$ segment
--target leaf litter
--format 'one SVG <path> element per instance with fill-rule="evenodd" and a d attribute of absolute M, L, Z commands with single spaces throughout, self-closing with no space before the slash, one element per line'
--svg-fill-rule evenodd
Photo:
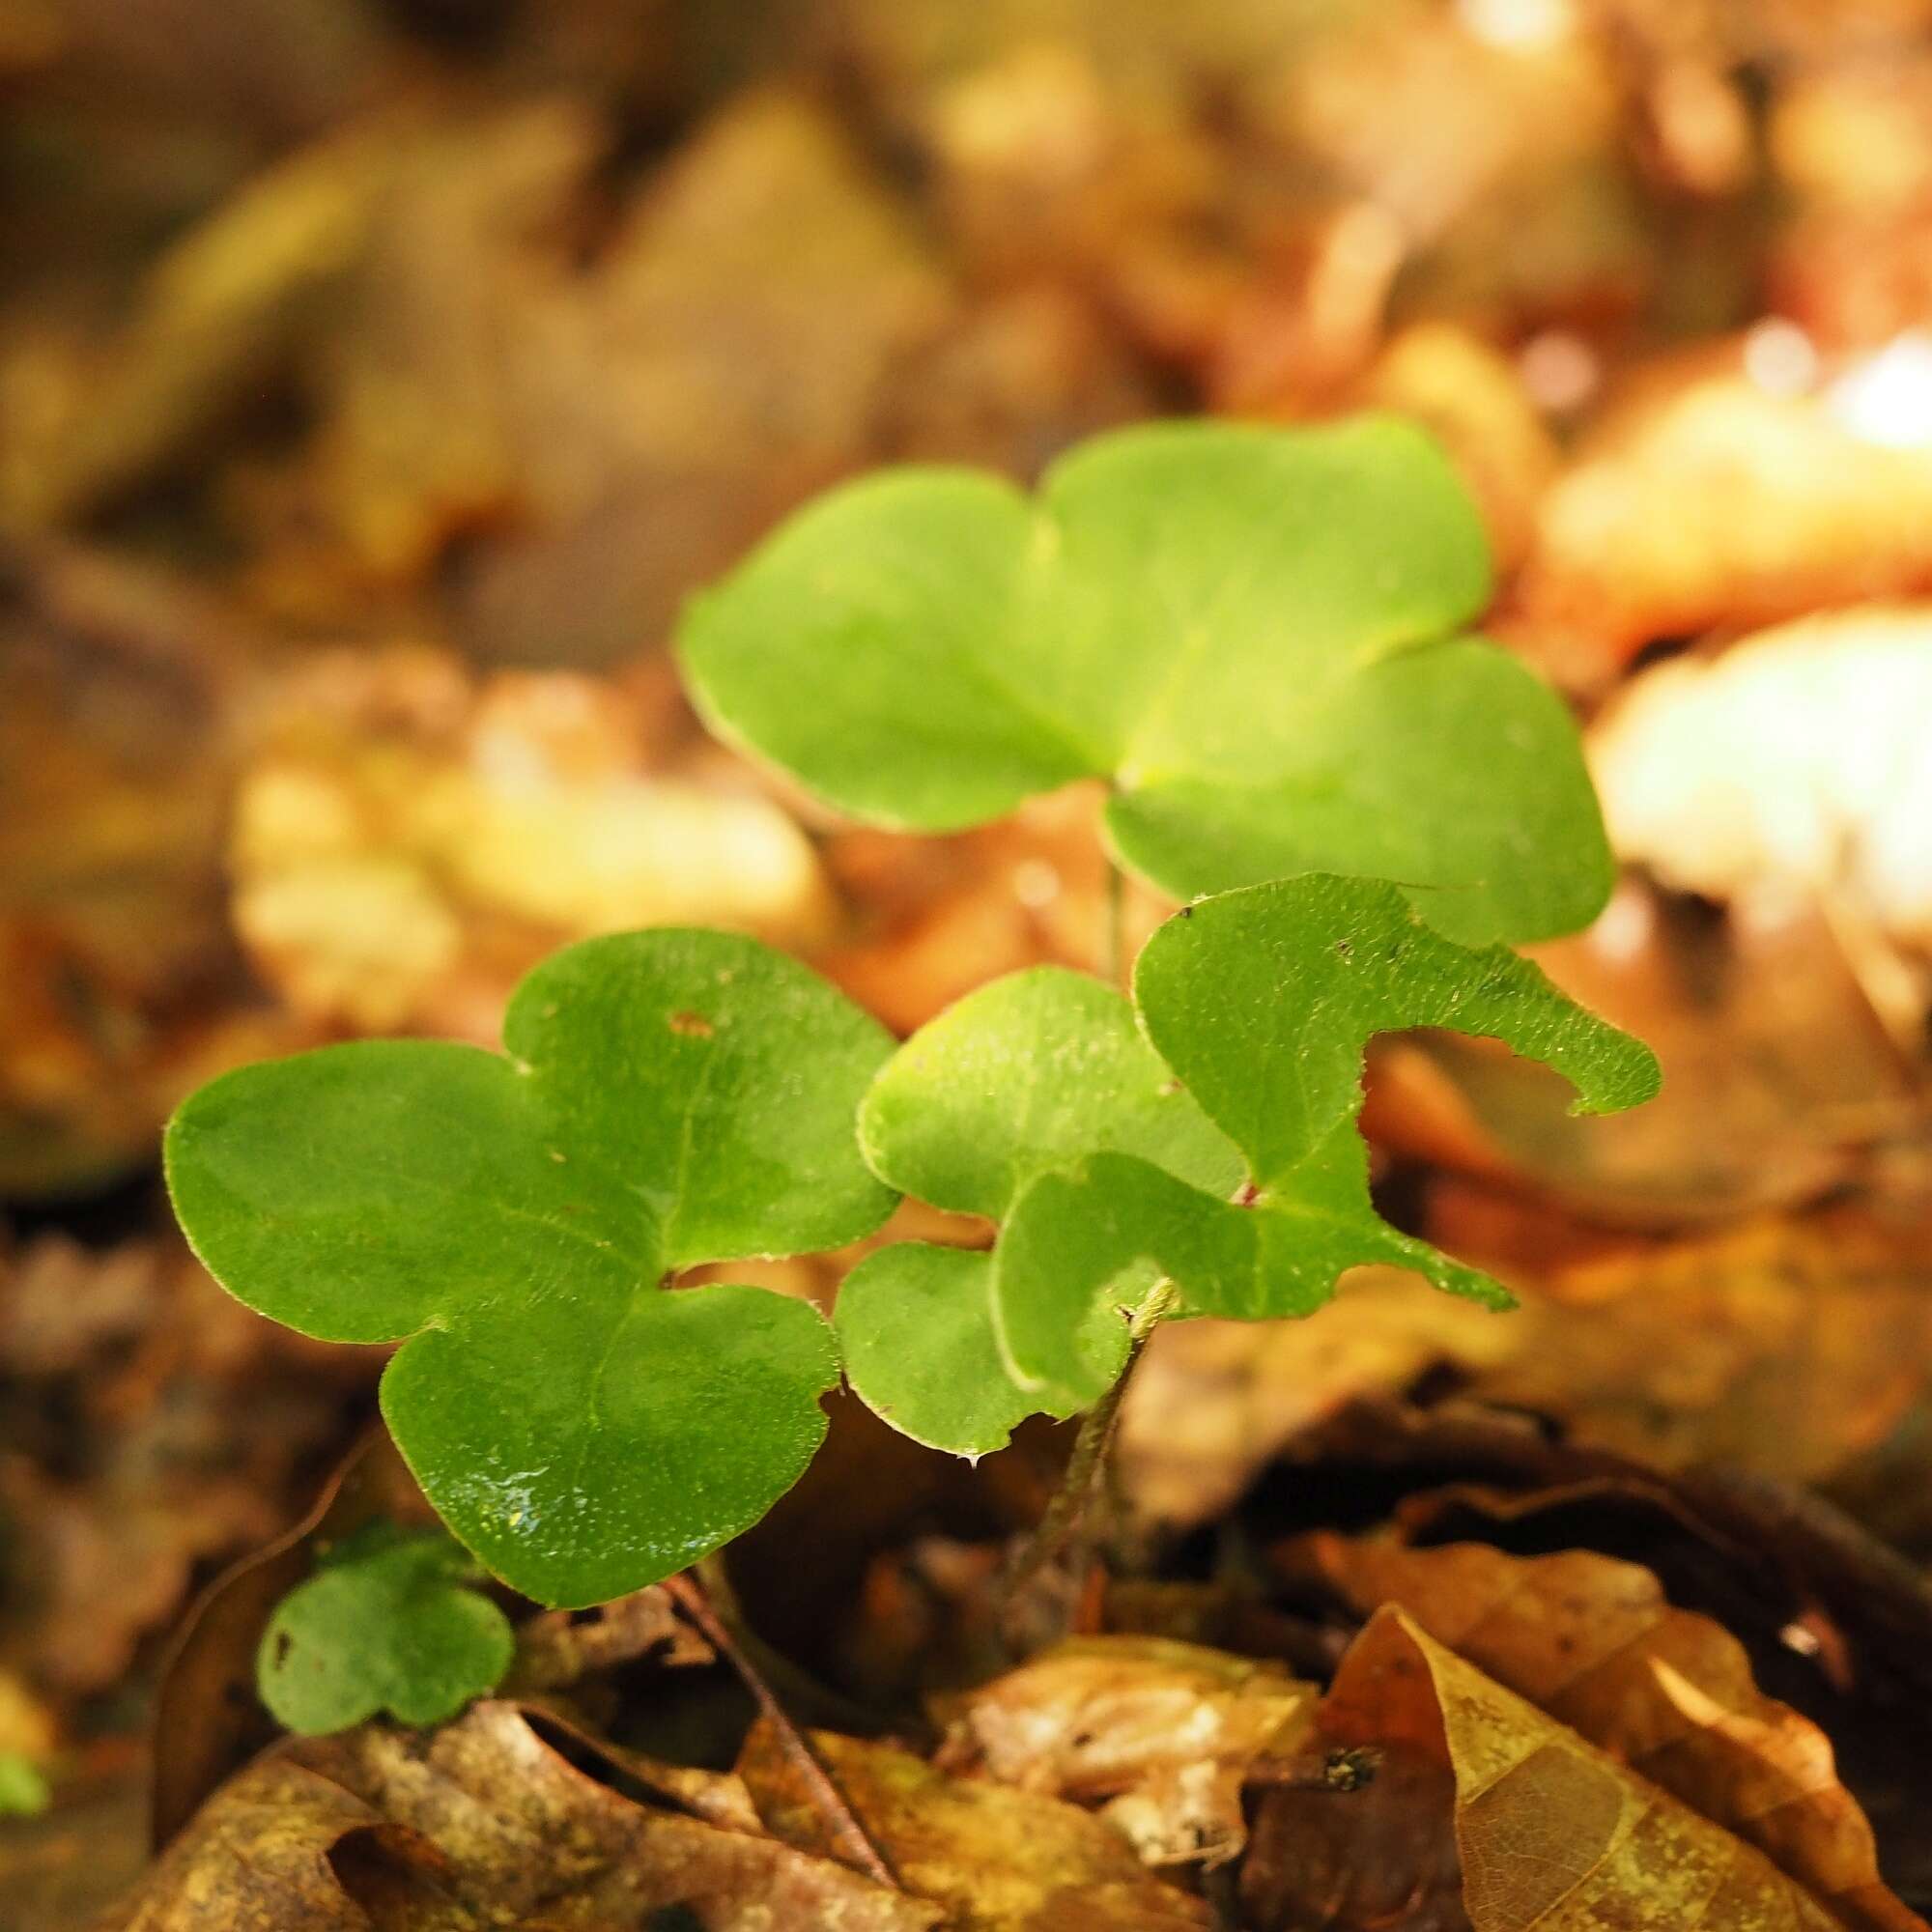
<path fill-rule="evenodd" d="M 137 1854 L 130 1748 L 171 1624 L 222 1565 L 159 1700 L 166 1850 L 123 1922 L 242 1927 L 643 1923 L 1378 1925 L 1819 1922 L 1903 1926 L 1884 1877 L 1924 1907 L 1922 1717 L 1928 1683 L 1922 896 L 1910 749 L 1921 741 L 1928 238 L 1923 6 L 1573 10 L 994 7 L 851 0 L 739 34 L 678 5 L 171 5 L 158 31 L 109 6 L 0 7 L 12 189 L 2 198 L 0 666 L 0 1757 L 53 1786 L 49 1817 L 0 1822 L 0 1892 L 35 1931 L 81 1924 Z M 1489 632 L 1579 696 L 1626 878 L 1595 931 L 1541 952 L 1558 985 L 1659 1047 L 1665 1097 L 1625 1120 L 1576 1122 L 1533 1070 L 1432 1035 L 1384 1043 L 1372 1086 L 1368 1179 L 1406 1233 L 1493 1271 L 1525 1304 L 1508 1321 L 1367 1271 L 1313 1324 L 1175 1323 L 1149 1351 L 1119 1438 L 1134 1525 L 1069 1583 L 1081 1638 L 1010 1668 L 993 1641 L 1002 1538 L 1037 1512 L 1065 1443 L 1035 1422 L 972 1474 L 935 1473 L 835 1400 L 836 1477 L 736 1556 L 749 1630 L 908 1889 L 841 1866 L 732 1679 L 649 1590 L 583 1619 L 504 1599 L 527 1706 L 270 1747 L 251 1661 L 273 1604 L 359 1508 L 416 1521 L 408 1479 L 344 1477 L 348 1514 L 277 1544 L 368 1419 L 376 1351 L 305 1344 L 247 1318 L 155 1230 L 148 1150 L 176 1100 L 220 1067 L 390 1027 L 490 1042 L 515 980 L 551 946 L 627 923 L 724 921 L 799 949 L 901 1035 L 1006 971 L 1093 964 L 1105 907 L 1091 789 L 1036 800 L 1012 822 L 920 842 L 854 826 L 700 741 L 663 664 L 680 603 L 813 489 L 884 458 L 963 462 L 1029 485 L 1068 442 L 1178 403 L 1297 422 L 1363 404 L 1429 420 L 1475 491 L 1503 578 Z M 733 1269 L 829 1311 L 847 1255 Z M 984 1228 L 933 1216 L 906 1231 L 978 1261 Z M 1284 1488 L 1306 1543 L 1274 1548 Z M 1169 908 L 1135 887 L 1136 940 Z"/>

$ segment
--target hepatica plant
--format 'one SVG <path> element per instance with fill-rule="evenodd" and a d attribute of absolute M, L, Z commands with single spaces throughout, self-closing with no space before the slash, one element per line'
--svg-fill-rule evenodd
<path fill-rule="evenodd" d="M 997 1448 L 1024 1415 L 1105 1406 L 1137 1333 L 1163 1317 L 1308 1315 L 1355 1263 L 1389 1262 L 1498 1306 L 1501 1289 L 1378 1218 L 1356 1122 L 1365 1042 L 1385 1029 L 1431 1025 L 1499 1037 L 1566 1074 L 1586 1110 L 1642 1101 L 1658 1080 L 1647 1050 L 1577 1009 L 1503 945 L 1582 925 L 1607 895 L 1609 859 L 1573 725 L 1559 702 L 1512 658 L 1463 632 L 1490 593 L 1477 516 L 1435 446 L 1401 423 L 1373 419 L 1316 431 L 1167 424 L 1099 439 L 1060 463 L 1033 499 L 987 475 L 915 469 L 846 486 L 806 509 L 693 609 L 679 643 L 693 694 L 714 727 L 861 817 L 921 831 L 973 825 L 1074 779 L 1102 780 L 1115 856 L 1187 904 L 1143 951 L 1128 997 L 1086 975 L 1041 968 L 981 987 L 901 1045 L 807 969 L 744 937 L 673 929 L 589 940 L 537 967 L 511 999 L 501 1053 L 432 1040 L 349 1043 L 230 1073 L 188 1099 L 167 1131 L 166 1167 L 179 1217 L 210 1270 L 247 1304 L 310 1335 L 401 1345 L 382 1383 L 389 1429 L 447 1525 L 489 1570 L 543 1603 L 587 1606 L 686 1567 L 756 1520 L 809 1463 L 841 1362 L 860 1396 L 905 1434 L 962 1455 Z M 886 1246 L 849 1276 L 832 1328 L 801 1302 L 752 1286 L 675 1287 L 694 1264 L 827 1250 L 877 1229 L 902 1192 L 997 1224 L 990 1250 Z M 380 1552 L 376 1577 L 481 1648 L 480 1617 L 441 1558 Z M 313 1678 L 343 1706 L 397 1697 L 323 1661 Z"/>

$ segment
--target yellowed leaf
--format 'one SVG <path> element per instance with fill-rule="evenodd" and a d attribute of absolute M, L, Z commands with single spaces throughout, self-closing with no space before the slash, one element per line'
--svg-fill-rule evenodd
<path fill-rule="evenodd" d="M 1478 1543 L 1417 1550 L 1387 1540 L 1350 1540 L 1324 1531 L 1299 1541 L 1289 1560 L 1312 1568 L 1365 1613 L 1384 1604 L 1398 1604 L 1424 1629 L 1471 1663 L 1758 1849 L 1849 1923 L 1892 1932 L 1921 1924 L 1881 1884 L 1872 1831 L 1857 1802 L 1838 1780 L 1831 1740 L 1804 1715 L 1757 1690 L 1744 1647 L 1711 1619 L 1673 1607 L 1649 1570 L 1581 1549 L 1524 1559 Z"/>
<path fill-rule="evenodd" d="M 1322 1712 L 1323 1732 L 1339 1745 L 1391 1747 L 1447 1763 L 1455 1780 L 1454 1830 L 1463 1876 L 1463 1899 L 1474 1932 L 1599 1932 L 1612 1926 L 1696 1928 L 1701 1932 L 1821 1932 L 1847 1922 L 1754 1845 L 1499 1683 L 1432 1635 L 1404 1610 L 1392 1605 L 1378 1610 L 1345 1658 Z M 1858 1898 L 1859 1924 L 1910 1929 L 1921 1923 L 1888 1894 Z M 1664 1697 L 1691 1681 L 1679 1673 Z"/>

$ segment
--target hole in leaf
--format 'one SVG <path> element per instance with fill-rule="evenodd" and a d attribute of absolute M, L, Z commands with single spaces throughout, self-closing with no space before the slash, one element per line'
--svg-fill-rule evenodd
<path fill-rule="evenodd" d="M 417 1861 L 408 1833 L 389 1826 L 354 1827 L 333 1844 L 325 1855 L 332 1875 L 348 1899 L 377 1923 L 417 1922 L 428 1907 L 448 1907 L 449 1895 Z"/>

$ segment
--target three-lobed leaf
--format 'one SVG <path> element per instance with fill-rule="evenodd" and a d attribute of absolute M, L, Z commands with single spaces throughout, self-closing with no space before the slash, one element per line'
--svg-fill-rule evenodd
<path fill-rule="evenodd" d="M 1377 1262 L 1416 1269 L 1444 1290 L 1501 1306 L 1509 1299 L 1496 1283 L 1382 1222 L 1369 1201 L 1366 1150 L 1356 1129 L 1364 1048 L 1377 1033 L 1424 1024 L 1495 1037 L 1563 1071 L 1592 1112 L 1635 1105 L 1656 1091 L 1657 1065 L 1648 1049 L 1570 1003 L 1536 967 L 1500 947 L 1464 948 L 1426 925 L 1393 885 L 1312 875 L 1233 892 L 1189 907 L 1153 935 L 1135 971 L 1134 1008 L 1108 987 L 1063 973 L 1019 974 L 969 996 L 906 1043 L 874 1082 L 862 1113 L 862 1141 L 874 1169 L 895 1187 L 1002 1223 L 993 1254 L 945 1267 L 901 1249 L 882 1250 L 848 1284 L 837 1317 L 854 1388 L 896 1428 L 937 1445 L 974 1454 L 997 1446 L 1026 1412 L 1068 1413 L 1096 1400 L 1121 1371 L 1129 1343 L 1126 1321 L 1161 1277 L 1173 1284 L 1180 1313 L 1258 1320 L 1309 1314 L 1325 1300 L 1347 1267 Z M 965 1406 L 957 1390 L 996 1356 L 1006 1382 Z M 958 1350 L 954 1378 L 933 1358 L 941 1347 Z"/>
<path fill-rule="evenodd" d="M 678 641 L 690 690 L 714 730 L 780 765 L 835 806 L 895 828 L 940 832 L 982 822 L 1077 778 L 1108 781 L 1107 835 L 1124 863 L 1181 898 L 1309 871 L 1400 880 L 1441 931 L 1467 942 L 1543 938 L 1586 924 L 1608 895 L 1610 860 L 1573 723 L 1557 697 L 1508 654 L 1464 634 L 1491 595 L 1489 554 L 1476 509 L 1441 453 L 1419 430 L 1372 416 L 1315 429 L 1197 422 L 1147 424 L 1090 440 L 1053 466 L 1033 500 L 998 477 L 947 468 L 893 470 L 836 490 L 800 512 L 688 612 Z"/>
<path fill-rule="evenodd" d="M 832 1331 L 805 1303 L 752 1286 L 666 1291 L 664 1278 L 690 1264 L 831 1248 L 877 1227 L 895 1198 L 861 1161 L 851 1125 L 862 1093 L 893 1047 L 887 1033 L 810 971 L 753 941 L 718 932 L 666 929 L 589 940 L 556 954 L 523 980 L 505 1021 L 506 1055 L 442 1041 L 359 1041 L 236 1070 L 196 1093 L 169 1123 L 165 1166 L 179 1219 L 209 1270 L 243 1302 L 300 1331 L 340 1342 L 404 1341 L 382 1382 L 383 1410 L 399 1446 L 442 1519 L 492 1571 L 538 1601 L 576 1607 L 609 1600 L 684 1567 L 753 1523 L 804 1470 L 826 1429 L 820 1399 L 838 1378 Z"/>
<path fill-rule="evenodd" d="M 497 1686 L 512 1662 L 515 1636 L 502 1610 L 472 1587 L 477 1573 L 470 1558 L 450 1537 L 438 1530 L 406 1531 L 377 1520 L 328 1553 L 317 1573 L 283 1598 L 271 1615 L 257 1653 L 257 1684 L 264 1702 L 283 1726 L 301 1735 L 324 1735 L 351 1727 L 385 1712 L 412 1727 L 440 1723 Z"/>

